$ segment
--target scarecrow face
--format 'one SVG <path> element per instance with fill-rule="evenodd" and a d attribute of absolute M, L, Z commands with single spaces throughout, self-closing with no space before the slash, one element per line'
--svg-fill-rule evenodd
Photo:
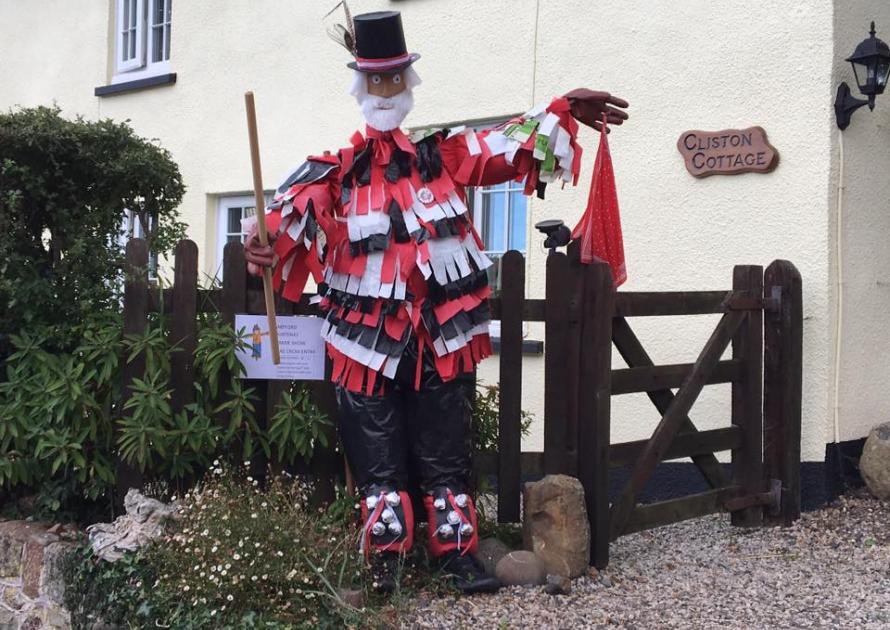
<path fill-rule="evenodd" d="M 412 88 L 421 82 L 412 67 L 394 72 L 386 72 L 366 73 L 354 70 L 354 78 L 350 92 L 356 98 L 366 122 L 372 127 L 380 131 L 388 131 L 398 127 L 413 107 Z"/>
<path fill-rule="evenodd" d="M 367 75 L 367 90 L 368 94 L 385 98 L 391 97 L 402 92 L 406 89 L 406 83 L 404 79 L 403 73 L 401 71 L 392 73 L 379 73 Z"/>

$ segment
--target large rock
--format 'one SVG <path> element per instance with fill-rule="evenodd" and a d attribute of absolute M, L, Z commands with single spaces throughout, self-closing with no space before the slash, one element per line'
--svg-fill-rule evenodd
<path fill-rule="evenodd" d="M 524 547 L 533 552 L 541 561 L 546 573 L 573 578 L 582 575 L 587 571 L 589 560 L 590 529 L 587 517 L 584 491 L 578 479 L 565 475 L 547 475 L 542 480 L 525 484 L 523 495 L 524 503 L 523 537 Z"/>
<path fill-rule="evenodd" d="M 135 489 L 129 489 L 124 500 L 125 514 L 119 517 L 112 523 L 97 523 L 87 528 L 92 549 L 98 556 L 107 561 L 113 562 L 121 558 L 124 553 L 138 549 L 151 540 L 162 535 L 168 522 L 176 517 L 175 508 L 154 499 L 146 497 Z"/>
<path fill-rule="evenodd" d="M 496 575 L 496 568 L 499 561 L 511 551 L 509 547 L 497 538 L 486 538 L 479 541 L 475 556 L 487 574 L 491 576 Z"/>
<path fill-rule="evenodd" d="M 890 421 L 879 425 L 872 429 L 865 443 L 860 461 L 860 472 L 870 491 L 879 499 L 890 500 Z"/>
<path fill-rule="evenodd" d="M 538 557 L 532 552 L 520 550 L 511 552 L 504 556 L 498 563 L 496 569 L 496 576 L 503 585 L 539 585 L 545 583 L 546 573 Z"/>

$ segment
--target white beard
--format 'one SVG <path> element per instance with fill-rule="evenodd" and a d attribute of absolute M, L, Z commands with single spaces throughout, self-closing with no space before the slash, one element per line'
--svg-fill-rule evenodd
<path fill-rule="evenodd" d="M 407 89 L 389 98 L 372 95 L 367 93 L 356 96 L 364 118 L 368 125 L 379 131 L 390 131 L 399 127 L 402 122 L 413 107 L 413 95 L 411 89 Z"/>

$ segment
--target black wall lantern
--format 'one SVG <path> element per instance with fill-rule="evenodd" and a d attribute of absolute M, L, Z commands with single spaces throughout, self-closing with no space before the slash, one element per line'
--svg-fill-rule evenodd
<path fill-rule="evenodd" d="M 845 81 L 839 85 L 835 102 L 835 108 L 837 124 L 841 130 L 846 129 L 849 124 L 853 112 L 867 104 L 870 110 L 874 110 L 875 96 L 884 92 L 890 73 L 890 47 L 883 41 L 875 37 L 875 23 L 871 22 L 870 37 L 859 44 L 852 55 L 845 60 L 852 64 L 859 90 L 868 100 L 861 100 L 852 96 L 848 85 Z"/>

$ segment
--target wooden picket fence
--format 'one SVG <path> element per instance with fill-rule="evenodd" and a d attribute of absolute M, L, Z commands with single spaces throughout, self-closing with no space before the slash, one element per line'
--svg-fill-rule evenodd
<path fill-rule="evenodd" d="M 791 262 L 777 260 L 765 270 L 756 266 L 736 266 L 730 290 L 682 292 L 615 292 L 607 264 L 580 265 L 574 243 L 567 253 L 553 252 L 547 258 L 545 299 L 525 297 L 525 262 L 520 252 L 507 252 L 501 259 L 501 291 L 491 302 L 493 318 L 500 320 L 500 402 L 498 451 L 474 454 L 476 474 L 496 476 L 499 522 L 519 522 L 522 480 L 556 472 L 576 476 L 584 486 L 591 529 L 591 563 L 601 568 L 608 564 L 609 542 L 621 535 L 719 511 L 728 511 L 735 525 L 790 524 L 800 513 L 800 445 L 802 342 L 802 300 L 800 275 Z M 145 329 L 148 313 L 162 309 L 171 316 L 171 341 L 185 351 L 172 354 L 173 409 L 189 403 L 192 390 L 197 310 L 216 310 L 233 326 L 235 313 L 264 313 L 261 286 L 246 274 L 242 245 L 232 242 L 225 247 L 221 289 L 198 290 L 198 248 L 192 241 L 181 241 L 176 248 L 173 288 L 149 291 L 146 274 L 148 253 L 142 240 L 128 242 L 123 332 L 137 333 Z M 720 321 L 694 363 L 655 365 L 628 323 L 633 317 L 721 314 Z M 544 452 L 521 452 L 522 327 L 525 321 L 545 322 Z M 712 488 L 706 492 L 646 505 L 637 500 L 660 462 L 689 456 Z M 610 397 L 645 392 L 662 417 L 650 439 L 610 445 Z M 688 415 L 704 386 L 720 383 L 731 383 L 731 426 L 698 432 Z M 323 497 L 330 497 L 344 466 L 332 449 L 319 449 L 305 468 L 316 477 Z M 285 383 L 252 382 L 260 393 L 258 415 L 268 420 Z M 316 402 L 334 419 L 336 415 L 332 386 L 326 382 L 311 383 Z M 619 495 L 609 497 L 609 470 L 630 466 L 631 473 Z M 278 300 L 278 314 L 313 314 L 306 299 L 297 304 Z M 136 472 L 120 466 L 120 482 L 124 488 L 142 483 Z M 145 367 L 138 359 L 126 367 L 125 382 L 141 374 Z M 730 474 L 713 454 L 722 451 L 732 451 Z M 612 369 L 613 346 L 630 367 Z M 721 359 L 731 344 L 731 359 Z"/>

